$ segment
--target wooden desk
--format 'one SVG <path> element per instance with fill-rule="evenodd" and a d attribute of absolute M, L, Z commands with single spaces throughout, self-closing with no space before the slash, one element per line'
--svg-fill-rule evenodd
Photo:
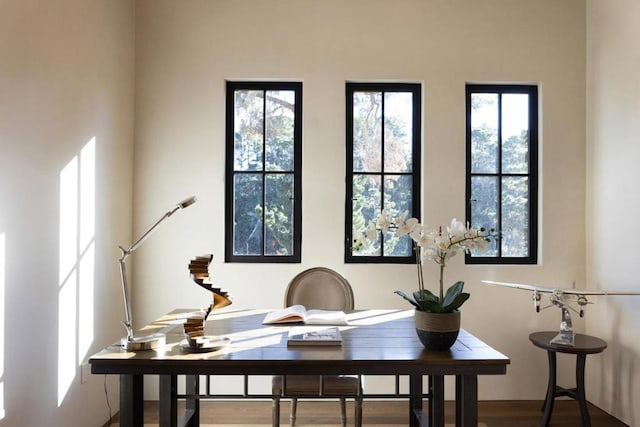
<path fill-rule="evenodd" d="M 358 374 L 367 375 L 398 375 L 409 376 L 410 426 L 426 425 L 422 409 L 422 375 L 429 375 L 429 427 L 444 427 L 444 375 L 456 375 L 456 426 L 477 427 L 477 375 L 505 374 L 510 359 L 462 329 L 457 341 L 449 351 L 431 352 L 424 350 L 416 335 L 413 320 L 413 310 L 368 310 L 348 313 L 350 326 L 341 327 L 343 342 L 341 347 L 287 348 L 286 338 L 289 327 L 283 326 L 269 326 L 261 324 L 267 310 L 223 310 L 217 314 L 211 314 L 206 324 L 206 335 L 223 335 L 231 339 L 231 344 L 222 350 L 210 353 L 188 354 L 181 349 L 182 333 L 181 320 L 187 310 L 176 310 L 144 328 L 145 332 L 163 332 L 167 334 L 167 344 L 164 349 L 134 353 L 125 351 L 117 345 L 110 346 L 89 358 L 93 374 L 120 374 L 120 426 L 143 426 L 143 375 L 160 375 L 160 427 L 177 425 L 176 376 L 186 375 L 186 411 L 180 425 L 199 426 L 199 393 L 198 379 L 200 375 Z"/>
<path fill-rule="evenodd" d="M 559 333 L 547 331 L 532 333 L 529 337 L 531 342 L 536 346 L 547 350 L 548 355 L 549 371 L 548 386 L 545 400 L 543 408 L 543 418 L 542 425 L 547 426 L 550 420 L 554 405 L 555 398 L 562 396 L 570 397 L 578 401 L 581 413 L 582 423 L 584 427 L 588 427 L 591 425 L 587 405 L 585 393 L 584 374 L 587 354 L 592 354 L 601 352 L 607 347 L 607 343 L 601 339 L 592 336 L 580 334 L 575 334 L 575 339 L 574 346 L 569 346 L 549 342 Z M 576 363 L 576 388 L 567 389 L 557 386 L 556 381 L 556 353 L 562 353 L 575 354 L 577 358 Z"/>

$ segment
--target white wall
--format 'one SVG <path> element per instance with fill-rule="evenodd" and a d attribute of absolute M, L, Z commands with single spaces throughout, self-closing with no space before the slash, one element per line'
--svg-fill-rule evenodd
<path fill-rule="evenodd" d="M 102 426 L 109 416 L 103 388 L 104 376 L 90 376 L 83 385 L 80 379 L 80 364 L 91 354 L 124 334 L 119 322 L 123 314 L 117 270 L 117 246 L 131 239 L 131 188 L 133 155 L 134 5 L 126 0 L 62 0 L 54 1 L 17 0 L 1 2 L 0 25 L 0 235 L 5 234 L 6 267 L 0 280 L 4 285 L 4 306 L 0 308 L 3 346 L 0 356 L 0 385 L 4 392 L 0 405 L 4 411 L 0 426 Z M 93 303 L 81 304 L 75 300 L 92 280 L 76 282 L 65 267 L 60 280 L 60 241 L 68 241 L 74 234 L 60 231 L 61 172 L 95 137 L 95 184 L 83 188 L 95 188 L 95 216 L 88 210 L 83 211 L 83 219 L 95 217 L 95 268 L 83 268 L 93 279 Z M 118 410 L 117 379 L 113 377 L 107 381 L 113 411 Z M 62 364 L 71 366 L 68 372 L 59 375 L 59 336 L 69 335 L 62 347 Z M 60 309 L 59 303 L 65 295 L 71 297 L 71 304 Z M 79 330 L 88 326 L 89 330 L 79 335 Z M 82 186 L 90 181 L 84 176 Z M 69 326 L 60 328 L 68 320 Z"/>
<path fill-rule="evenodd" d="M 634 234 L 640 205 L 637 183 L 639 179 L 640 146 L 638 142 L 640 109 L 640 52 L 638 48 L 640 15 L 640 3 L 634 0 L 623 0 L 606 3 L 592 0 L 587 2 L 587 172 L 587 233 L 588 237 L 587 266 L 588 282 L 593 289 L 640 291 L 637 270 L 639 252 Z M 587 393 L 591 401 L 633 426 L 640 424 L 640 319 L 638 312 L 640 296 L 602 298 L 590 313 L 587 323 L 588 333 L 607 340 L 609 346 L 600 359 L 588 360 L 587 367 L 590 371 Z"/>
<path fill-rule="evenodd" d="M 452 217 L 464 218 L 465 138 L 464 82 L 523 82 L 541 85 L 540 264 L 536 266 L 464 266 L 461 256 L 447 270 L 447 281 L 465 280 L 473 298 L 463 307 L 463 326 L 512 358 L 506 376 L 481 378 L 480 399 L 542 399 L 546 388 L 546 355 L 529 344 L 529 332 L 558 328 L 561 314 L 554 309 L 535 315 L 527 293 L 482 286 L 482 278 L 568 286 L 575 280 L 579 288 L 585 284 L 585 0 L 557 1 L 441 0 L 271 0 L 267 1 L 141 0 L 136 3 L 136 132 L 134 230 L 138 233 L 174 203 L 194 193 L 200 202 L 173 217 L 135 255 L 134 281 L 136 324 L 141 325 L 175 307 L 206 307 L 209 296 L 189 281 L 186 268 L 190 257 L 212 251 L 214 280 L 235 294 L 234 307 L 281 307 L 285 285 L 300 270 L 321 264 L 341 271 L 352 282 L 358 308 L 409 308 L 391 292 L 396 289 L 411 290 L 415 283 L 414 266 L 343 264 L 344 171 L 344 87 L 347 80 L 375 81 L 388 80 L 422 82 L 424 95 L 424 217 L 431 226 L 449 222 Z M 301 265 L 224 264 L 224 79 L 291 79 L 303 81 L 303 255 Z M 436 269 L 431 266 L 427 274 L 435 283 Z"/>

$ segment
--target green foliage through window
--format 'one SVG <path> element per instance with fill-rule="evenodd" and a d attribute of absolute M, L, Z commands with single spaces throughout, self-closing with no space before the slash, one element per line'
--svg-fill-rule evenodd
<path fill-rule="evenodd" d="M 345 236 L 345 262 L 378 262 L 401 263 L 414 262 L 415 257 L 410 240 L 406 235 L 399 239 L 391 229 L 384 235 L 380 234 L 377 241 L 369 247 L 357 250 L 352 247 L 353 238 L 365 230 L 369 221 L 377 218 L 383 208 L 389 215 L 398 215 L 407 210 L 410 215 L 419 217 L 420 195 L 421 88 L 420 84 L 384 83 L 346 83 L 346 146 L 347 168 Z"/>
<path fill-rule="evenodd" d="M 466 263 L 532 264 L 537 262 L 537 198 L 538 138 L 538 94 L 536 86 L 524 85 L 467 85 L 466 92 L 467 116 L 467 176 L 466 193 L 468 202 L 466 216 L 471 225 L 478 227 L 493 228 L 500 231 L 501 239 L 494 242 L 492 248 L 480 256 L 473 253 L 466 256 Z"/>
<path fill-rule="evenodd" d="M 300 262 L 301 232 L 301 204 L 302 84 L 277 82 L 227 82 L 226 135 L 226 202 L 225 258 L 227 262 Z"/>

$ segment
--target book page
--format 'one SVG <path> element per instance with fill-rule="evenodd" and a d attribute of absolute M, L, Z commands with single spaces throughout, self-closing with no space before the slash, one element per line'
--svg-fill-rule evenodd
<path fill-rule="evenodd" d="M 303 305 L 294 305 L 281 310 L 276 310 L 272 312 L 267 313 L 262 323 L 265 324 L 290 323 L 295 322 L 304 322 L 306 317 L 306 311 Z"/>
<path fill-rule="evenodd" d="M 305 322 L 307 324 L 332 325 L 347 325 L 348 323 L 347 318 L 345 312 L 337 310 L 330 310 L 310 309 L 312 310 L 307 310 Z"/>

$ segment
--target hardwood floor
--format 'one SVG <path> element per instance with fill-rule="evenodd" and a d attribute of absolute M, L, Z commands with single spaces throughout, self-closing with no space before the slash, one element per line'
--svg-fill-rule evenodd
<path fill-rule="evenodd" d="M 271 401 L 202 401 L 201 406 L 201 424 L 230 424 L 234 425 L 251 424 L 271 425 Z M 479 405 L 479 421 L 489 427 L 539 427 L 542 415 L 541 409 L 542 401 L 482 401 Z M 383 426 L 408 424 L 407 411 L 407 403 L 400 401 L 369 401 L 363 403 L 363 421 L 365 425 Z M 321 425 L 339 426 L 339 405 L 337 401 L 301 401 L 298 405 L 297 427 Z M 572 400 L 557 399 L 549 426 L 576 427 L 582 426 L 578 404 Z M 626 425 L 593 405 L 589 405 L 592 427 L 625 427 Z M 158 402 L 145 402 L 145 424 L 157 424 Z M 285 427 L 289 425 L 289 402 L 283 401 L 281 405 L 281 426 Z M 452 415 L 454 411 L 453 402 L 446 402 L 447 423 L 453 423 Z M 349 420 L 349 426 L 353 425 L 353 404 L 349 401 L 347 409 Z"/>

